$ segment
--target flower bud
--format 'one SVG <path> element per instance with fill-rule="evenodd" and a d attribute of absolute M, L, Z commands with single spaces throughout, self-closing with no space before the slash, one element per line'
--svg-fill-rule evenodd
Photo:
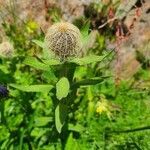
<path fill-rule="evenodd" d="M 65 22 L 61 22 L 53 25 L 49 28 L 45 38 L 45 42 L 47 49 L 53 52 L 54 52 L 55 56 L 57 56 L 62 60 L 64 60 L 68 58 L 69 57 L 79 57 L 82 53 L 82 49 L 81 34 L 78 28 L 72 24 L 70 23 Z"/>

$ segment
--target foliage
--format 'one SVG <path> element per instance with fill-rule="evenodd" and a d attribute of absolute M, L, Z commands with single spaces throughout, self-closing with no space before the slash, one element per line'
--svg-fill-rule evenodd
<path fill-rule="evenodd" d="M 88 50 L 88 55 L 81 58 L 72 58 L 63 63 L 58 60 L 50 58 L 46 53 L 43 41 L 44 37 L 42 33 L 38 33 L 36 28 L 30 28 L 30 23 L 24 24 L 17 27 L 15 23 L 10 25 L 4 23 L 3 26 L 7 35 L 14 45 L 15 51 L 15 55 L 11 58 L 0 58 L 0 84 L 7 85 L 9 92 L 9 97 L 0 99 L 0 150 L 26 150 L 30 149 L 47 150 L 58 150 L 63 149 L 68 150 L 72 149 L 76 150 L 80 149 L 87 150 L 103 149 L 110 150 L 130 150 L 137 149 L 148 150 L 150 146 L 150 115 L 150 104 L 149 100 L 150 92 L 150 85 L 149 81 L 150 75 L 148 68 L 142 68 L 130 81 L 122 81 L 119 86 L 116 86 L 112 71 L 109 66 L 110 62 L 114 57 L 114 51 L 107 50 L 104 43 L 104 35 L 97 35 L 95 45 Z M 89 25 L 85 24 L 80 31 L 84 36 L 83 42 L 88 41 L 89 35 Z"/>

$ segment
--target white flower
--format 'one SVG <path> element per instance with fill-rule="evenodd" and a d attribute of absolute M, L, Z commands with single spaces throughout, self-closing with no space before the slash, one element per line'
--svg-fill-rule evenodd
<path fill-rule="evenodd" d="M 81 55 L 82 51 L 81 33 L 80 32 L 78 28 L 72 24 L 67 22 L 61 22 L 53 25 L 49 28 L 45 38 L 45 43 L 47 48 L 55 53 L 55 55 L 59 57 L 62 61 L 63 60 L 69 57 L 77 57 Z"/>
<path fill-rule="evenodd" d="M 9 58 L 13 56 L 14 50 L 13 45 L 9 42 L 2 42 L 0 45 L 0 56 L 5 58 Z"/>

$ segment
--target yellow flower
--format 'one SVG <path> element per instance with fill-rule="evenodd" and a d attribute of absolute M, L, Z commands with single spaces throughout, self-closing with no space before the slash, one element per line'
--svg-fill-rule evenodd
<path fill-rule="evenodd" d="M 33 21 L 29 21 L 27 24 L 27 30 L 29 33 L 33 33 L 34 31 L 38 29 L 38 24 L 37 23 Z"/>
<path fill-rule="evenodd" d="M 103 94 L 100 99 L 101 100 L 97 102 L 96 112 L 100 114 L 105 113 L 106 113 L 107 116 L 110 120 L 111 116 L 111 107 L 108 102 L 108 101 Z"/>
<path fill-rule="evenodd" d="M 96 112 L 100 114 L 103 112 L 107 112 L 108 110 L 108 104 L 104 101 L 100 101 L 102 102 L 98 102 L 97 105 Z"/>

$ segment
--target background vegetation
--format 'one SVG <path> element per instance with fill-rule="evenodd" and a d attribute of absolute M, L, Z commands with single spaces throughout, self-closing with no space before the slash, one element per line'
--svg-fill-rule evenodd
<path fill-rule="evenodd" d="M 136 12 L 136 8 L 141 9 L 146 2 L 140 1 L 135 1 L 124 6 L 122 1 L 102 1 L 97 3 L 94 1 L 84 8 L 84 15 L 81 17 L 76 17 L 71 20 L 80 30 L 84 38 L 85 48 L 87 52 L 86 57 L 75 61 L 76 69 L 72 72 L 73 65 L 70 61 L 68 65 L 69 70 L 68 74 L 73 76 L 73 83 L 77 83 L 76 91 L 71 86 L 69 92 L 74 91 L 74 97 L 68 96 L 67 101 L 75 100 L 69 105 L 67 113 L 64 109 L 59 113 L 64 114 L 62 118 L 67 114 L 67 118 L 60 134 L 59 131 L 61 124 L 57 123 L 56 116 L 55 96 L 60 97 L 65 93 L 66 81 L 58 84 L 59 80 L 58 72 L 63 70 L 64 65 L 57 61 L 53 61 L 43 62 L 45 57 L 43 47 L 46 28 L 40 28 L 40 25 L 31 17 L 21 21 L 13 9 L 9 14 L 12 18 L 10 19 L 3 17 L 3 11 L 0 12 L 1 16 L 1 43 L 6 41 L 13 45 L 13 56 L 7 55 L 7 57 L 0 55 L 0 84 L 8 88 L 9 94 L 5 99 L 0 90 L 0 150 L 55 150 L 63 149 L 68 150 L 150 150 L 150 99 L 150 62 L 149 47 L 146 48 L 137 46 L 134 55 L 128 52 L 130 49 L 130 45 L 125 46 L 121 44 L 128 43 L 122 39 L 129 39 L 129 44 L 133 40 L 135 32 L 133 32 L 138 21 L 133 25 L 133 29 L 125 26 L 124 19 L 128 17 L 128 13 L 132 11 Z M 46 21 L 52 24 L 63 19 L 64 12 L 56 5 L 46 7 Z M 144 42 L 140 45 L 149 45 L 149 39 L 146 39 L 146 44 Z M 0 46 L 0 52 L 8 46 Z M 56 91 L 59 87 L 62 91 L 58 94 Z M 149 9 L 145 8 L 142 12 L 146 11 L 148 15 Z M 140 14 L 136 14 L 136 19 L 140 18 Z M 133 66 L 138 63 L 138 67 Z M 59 71 L 59 66 L 63 67 Z M 133 56 L 132 61 L 129 59 Z M 125 57 L 123 55 L 130 54 Z M 125 58 L 125 62 L 121 62 Z"/>

